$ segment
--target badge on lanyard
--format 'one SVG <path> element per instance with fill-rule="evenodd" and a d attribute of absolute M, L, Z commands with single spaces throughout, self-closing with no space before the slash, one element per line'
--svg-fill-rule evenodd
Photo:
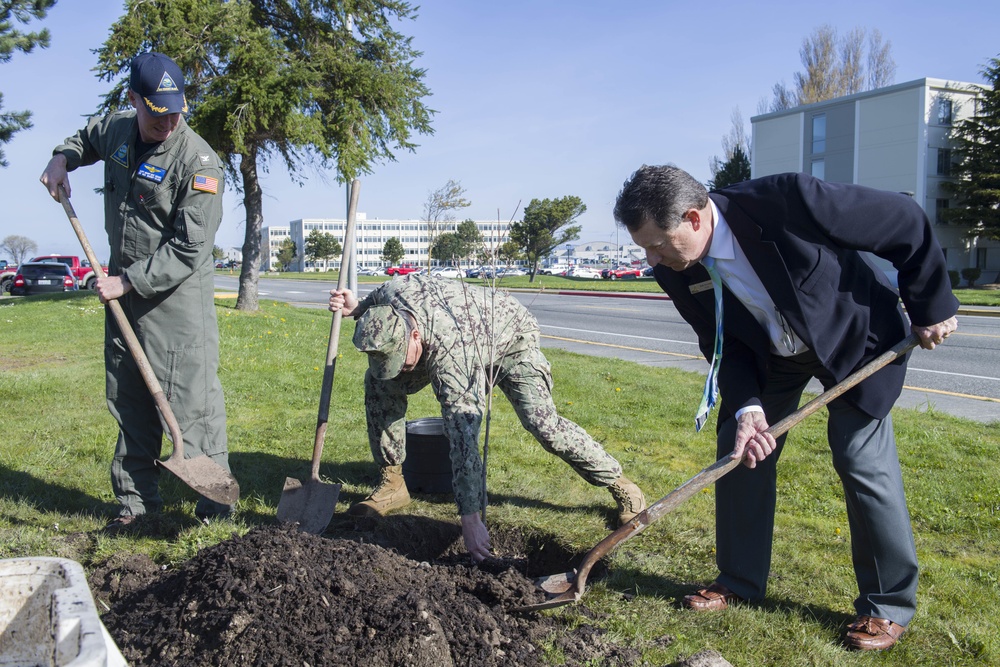
<path fill-rule="evenodd" d="M 152 181 L 156 183 L 161 183 L 165 175 L 165 169 L 153 165 L 147 162 L 146 162 L 139 165 L 137 175 L 141 178 Z"/>

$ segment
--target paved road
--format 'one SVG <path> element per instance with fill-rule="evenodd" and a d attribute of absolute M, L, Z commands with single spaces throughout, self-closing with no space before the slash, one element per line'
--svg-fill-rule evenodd
<path fill-rule="evenodd" d="M 706 373 L 707 364 L 699 353 L 693 333 L 669 300 L 658 298 L 637 298 L 522 292 L 515 294 L 539 320 L 544 345 L 592 355 L 619 358 L 650 366 L 679 368 L 700 373 Z M 959 314 L 959 330 L 942 346 L 933 351 L 915 350 L 910 360 L 906 387 L 896 405 L 923 410 L 933 410 L 987 423 L 1000 420 L 1000 316 L 1000 311 L 984 309 L 981 313 Z M 263 280 L 259 283 L 261 297 L 321 308 L 334 283 L 286 280 Z M 217 289 L 235 291 L 237 283 L 235 277 L 216 276 Z M 362 284 L 359 289 L 364 295 L 372 286 Z M 815 382 L 809 389 L 818 393 L 822 388 Z"/>

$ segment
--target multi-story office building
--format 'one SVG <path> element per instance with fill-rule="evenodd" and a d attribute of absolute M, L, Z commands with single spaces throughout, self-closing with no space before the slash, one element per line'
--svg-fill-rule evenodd
<path fill-rule="evenodd" d="M 402 263 L 425 265 L 428 260 L 428 248 L 430 237 L 427 220 L 392 220 L 368 219 L 365 213 L 358 212 L 356 222 L 356 249 L 357 265 L 359 269 L 385 267 L 382 256 L 386 241 L 393 237 L 398 238 L 403 246 L 405 253 Z M 346 225 L 346 219 L 312 219 L 295 219 L 287 225 L 263 227 L 262 232 L 262 270 L 272 270 L 278 266 L 277 255 L 281 242 L 290 237 L 295 244 L 298 253 L 288 270 L 295 271 L 324 271 L 328 268 L 339 268 L 339 259 L 330 264 L 321 260 L 317 262 L 306 259 L 304 250 L 306 237 L 315 230 L 331 234 L 343 245 Z M 508 239 L 510 223 L 495 221 L 474 221 L 482 234 L 485 248 L 490 249 L 497 247 Z M 446 221 L 437 223 L 434 234 L 455 232 L 460 221 Z"/>
<path fill-rule="evenodd" d="M 972 114 L 977 88 L 972 84 L 927 78 L 758 116 L 752 118 L 752 151 L 751 170 L 754 177 L 784 172 L 805 172 L 829 181 L 851 183 L 909 194 L 924 208 L 946 253 L 949 269 L 959 270 L 966 267 L 979 267 L 990 281 L 1000 267 L 1000 246 L 997 242 L 966 238 L 967 228 L 945 224 L 941 212 L 957 204 L 940 185 L 949 178 L 953 160 L 950 136 L 955 123 Z"/>

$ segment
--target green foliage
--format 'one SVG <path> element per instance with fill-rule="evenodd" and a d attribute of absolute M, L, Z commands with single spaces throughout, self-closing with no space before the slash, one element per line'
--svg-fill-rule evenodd
<path fill-rule="evenodd" d="M 958 162 L 952 166 L 952 180 L 941 184 L 945 189 L 956 196 L 958 205 L 941 211 L 949 223 L 969 226 L 967 237 L 981 236 L 1000 241 L 1000 57 L 994 57 L 981 72 L 989 85 L 979 87 L 979 95 L 972 114 L 955 125 L 951 133 Z"/>
<path fill-rule="evenodd" d="M 959 286 L 960 280 L 960 276 L 958 270 L 949 270 L 948 273 L 949 279 L 953 290 Z"/>
<path fill-rule="evenodd" d="M 281 241 L 277 255 L 277 259 L 283 270 L 287 270 L 289 266 L 298 254 L 297 245 L 291 238 L 287 237 Z"/>
<path fill-rule="evenodd" d="M 305 241 L 305 249 L 306 257 L 311 261 L 315 262 L 320 260 L 327 261 L 340 255 L 342 251 L 341 245 L 338 239 L 331 234 L 322 231 L 318 229 L 312 229 Z"/>
<path fill-rule="evenodd" d="M 567 196 L 557 199 L 532 200 L 524 210 L 523 220 L 512 223 L 510 231 L 510 241 L 516 245 L 531 264 L 531 278 L 535 276 L 540 260 L 549 255 L 558 246 L 579 238 L 581 225 L 571 225 L 587 208 L 580 198 L 575 196 Z"/>
<path fill-rule="evenodd" d="M 462 260 L 475 256 L 476 252 L 482 247 L 482 234 L 473 220 L 465 220 L 457 226 L 456 232 L 449 232 L 441 234 L 432 240 L 431 247 L 431 258 L 442 261 L 458 263 Z"/>
<path fill-rule="evenodd" d="M 907 667 L 913 665 L 975 666 L 1000 664 L 1000 579 L 1000 492 L 996 484 L 997 428 L 944 415 L 896 409 L 892 416 L 921 568 L 918 613 L 901 643 L 880 655 L 851 654 L 838 645 L 845 625 L 853 615 L 854 578 L 843 494 L 829 459 L 823 410 L 790 431 L 779 466 L 772 575 L 766 600 L 760 605 L 737 605 L 721 614 L 691 614 L 678 609 L 678 597 L 715 576 L 714 491 L 707 489 L 618 549 L 607 560 L 607 576 L 592 576 L 582 603 L 553 612 L 565 637 L 582 624 L 608 631 L 602 639 L 638 649 L 642 664 L 671 665 L 709 646 L 735 665 L 807 665 Z M 0 301 L 5 336 L 0 339 L 0 406 L 4 433 L 0 446 L 0 558 L 58 556 L 79 560 L 88 571 L 113 554 L 141 553 L 170 568 L 203 549 L 273 521 L 286 476 L 307 478 L 331 315 L 326 311 L 265 302 L 255 314 L 233 309 L 231 299 L 217 302 L 220 337 L 220 378 L 226 394 L 231 465 L 243 491 L 235 518 L 205 527 L 194 520 L 195 494 L 168 474 L 161 476 L 166 529 L 147 536 L 107 536 L 98 530 L 117 509 L 107 476 L 117 431 L 104 400 L 104 309 L 91 292 Z M 654 501 L 713 462 L 712 425 L 695 435 L 690 424 L 704 379 L 701 374 L 547 349 L 557 410 L 598 439 Z M 607 492 L 584 482 L 528 435 L 497 390 L 488 476 L 492 500 L 487 516 L 492 534 L 538 535 L 544 545 L 573 554 L 584 553 L 606 536 L 613 505 Z M 375 479 L 365 424 L 362 383 L 368 360 L 351 346 L 354 322 L 344 322 L 320 476 L 344 484 L 334 521 L 369 491 Z M 451 500 L 416 493 L 407 512 L 458 525 Z M 438 415 L 440 408 L 430 387 L 411 396 L 407 419 Z M 552 573 L 573 567 L 567 562 L 552 564 Z M 558 660 L 558 648 L 539 649 Z M 498 556 L 525 558 L 522 550 Z"/>
<path fill-rule="evenodd" d="M 225 256 L 225 252 L 219 245 L 214 245 L 212 253 L 214 261 L 222 260 Z"/>
<path fill-rule="evenodd" d="M 36 46 L 47 49 L 50 39 L 48 28 L 37 32 L 22 32 L 16 29 L 10 19 L 25 24 L 34 19 L 40 20 L 45 18 L 48 10 L 55 4 L 56 0 L 0 0 L 0 64 L 9 63 L 15 50 L 29 54 Z M 12 112 L 3 112 L 3 96 L 0 92 L 0 168 L 8 166 L 2 146 L 10 141 L 17 132 L 32 127 L 30 111 Z"/>
<path fill-rule="evenodd" d="M 399 238 L 397 237 L 391 237 L 385 241 L 382 253 L 382 259 L 385 264 L 389 266 L 397 265 L 405 256 L 405 250 Z"/>
<path fill-rule="evenodd" d="M 751 168 L 749 158 L 740 146 L 734 147 L 732 157 L 721 164 L 713 179 L 708 184 L 708 189 L 720 189 L 751 179 Z"/>

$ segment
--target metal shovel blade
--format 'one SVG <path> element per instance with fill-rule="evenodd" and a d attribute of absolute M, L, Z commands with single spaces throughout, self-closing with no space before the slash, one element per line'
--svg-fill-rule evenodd
<path fill-rule="evenodd" d="M 205 455 L 200 455 L 192 458 L 180 459 L 173 457 L 163 460 L 156 460 L 157 464 L 165 468 L 201 495 L 215 502 L 227 505 L 234 505 L 239 498 L 239 486 L 235 479 L 222 467 Z"/>
<path fill-rule="evenodd" d="M 286 477 L 283 490 L 277 509 L 277 519 L 282 522 L 290 522 L 297 523 L 300 530 L 314 534 L 320 534 L 325 531 L 332 518 L 342 485 L 309 480 L 303 483 L 298 478 Z"/>

